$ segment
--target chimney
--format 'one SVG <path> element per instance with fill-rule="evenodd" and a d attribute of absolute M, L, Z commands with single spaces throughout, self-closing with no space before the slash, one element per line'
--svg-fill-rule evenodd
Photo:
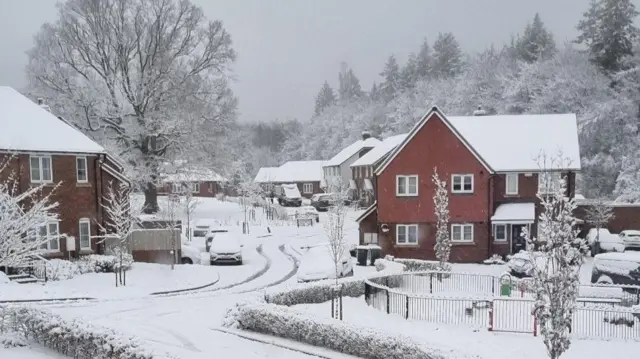
<path fill-rule="evenodd" d="M 473 116 L 485 116 L 486 114 L 486 112 L 483 108 L 482 110 L 482 106 L 478 106 L 477 111 L 476 109 L 473 113 Z"/>
<path fill-rule="evenodd" d="M 38 97 L 37 100 L 37 104 L 42 106 L 43 104 L 44 106 L 44 99 L 42 97 Z"/>
<path fill-rule="evenodd" d="M 39 97 L 38 99 L 37 97 L 37 104 L 44 109 L 49 112 L 51 112 L 50 106 L 46 105 L 43 98 Z"/>
<path fill-rule="evenodd" d="M 363 131 L 361 135 L 362 135 L 362 140 L 368 140 L 366 139 L 371 138 L 371 133 L 368 131 Z"/>

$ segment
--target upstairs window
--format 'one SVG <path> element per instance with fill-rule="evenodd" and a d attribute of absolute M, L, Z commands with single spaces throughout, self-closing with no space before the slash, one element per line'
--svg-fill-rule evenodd
<path fill-rule="evenodd" d="M 52 161 L 50 156 L 37 156 L 33 155 L 35 156 L 30 156 L 30 167 L 31 183 L 52 183 Z"/>
<path fill-rule="evenodd" d="M 473 180 L 473 174 L 453 174 L 452 177 L 452 184 L 451 193 L 473 193 L 473 189 L 474 185 Z"/>
<path fill-rule="evenodd" d="M 396 177 L 396 196 L 418 196 L 418 175 L 410 175 L 406 176 L 404 175 L 400 175 Z"/>
<path fill-rule="evenodd" d="M 507 174 L 506 177 L 506 195 L 518 195 L 518 174 Z"/>
<path fill-rule="evenodd" d="M 88 181 L 87 161 L 87 157 L 78 157 L 76 158 L 76 162 L 77 182 L 80 183 L 87 183 Z"/>

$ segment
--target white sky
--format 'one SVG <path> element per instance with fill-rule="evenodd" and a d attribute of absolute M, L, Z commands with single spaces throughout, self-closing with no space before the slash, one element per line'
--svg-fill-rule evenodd
<path fill-rule="evenodd" d="M 393 52 L 402 62 L 410 52 L 417 51 L 424 36 L 432 43 L 438 32 L 453 32 L 465 50 L 478 51 L 493 43 L 498 46 L 509 40 L 511 35 L 521 31 L 536 12 L 540 13 L 544 22 L 555 35 L 558 43 L 575 39 L 576 33 L 575 26 L 588 6 L 588 0 L 323 0 L 191 0 L 202 6 L 207 16 L 223 20 L 234 41 L 234 46 L 239 56 L 234 68 L 237 82 L 232 86 L 240 101 L 240 119 L 244 121 L 270 121 L 276 118 L 285 119 L 289 118 L 308 119 L 313 110 L 313 98 L 326 79 L 335 87 L 341 61 L 346 61 L 355 71 L 366 91 L 374 80 L 379 81 L 378 75 L 387 57 Z M 0 84 L 20 88 L 25 85 L 24 67 L 28 57 L 23 53 L 32 46 L 32 37 L 42 23 L 56 20 L 55 0 L 0 0 Z M 640 10 L 640 0 L 632 1 Z"/>

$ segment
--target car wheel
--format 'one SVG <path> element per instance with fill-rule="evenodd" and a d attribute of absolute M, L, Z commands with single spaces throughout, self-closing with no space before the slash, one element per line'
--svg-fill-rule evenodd
<path fill-rule="evenodd" d="M 242 265 L 243 263 L 243 261 L 241 260 L 237 262 L 237 265 Z"/>
<path fill-rule="evenodd" d="M 184 264 L 193 264 L 193 261 L 189 258 L 187 257 L 185 257 L 181 259 L 181 263 Z"/>
<path fill-rule="evenodd" d="M 354 269 L 352 268 L 345 276 L 345 277 L 349 277 L 354 276 Z"/>
<path fill-rule="evenodd" d="M 605 285 L 612 285 L 614 284 L 612 279 L 608 276 L 604 275 L 601 275 L 598 279 L 596 283 L 596 284 Z"/>
<path fill-rule="evenodd" d="M 214 261 L 210 261 L 210 265 L 215 265 L 215 262 Z"/>

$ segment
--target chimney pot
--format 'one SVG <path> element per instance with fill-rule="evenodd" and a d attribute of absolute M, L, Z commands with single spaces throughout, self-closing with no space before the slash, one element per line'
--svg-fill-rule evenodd
<path fill-rule="evenodd" d="M 42 97 L 38 97 L 37 100 L 37 104 L 39 105 L 43 105 L 44 103 L 44 99 Z"/>
<path fill-rule="evenodd" d="M 486 112 L 483 108 L 482 110 L 482 106 L 478 106 L 477 111 L 476 109 L 473 113 L 473 116 L 482 116 L 486 115 Z"/>
<path fill-rule="evenodd" d="M 362 139 L 365 140 L 369 138 L 371 138 L 371 133 L 368 131 L 363 131 L 361 135 L 362 135 Z"/>

